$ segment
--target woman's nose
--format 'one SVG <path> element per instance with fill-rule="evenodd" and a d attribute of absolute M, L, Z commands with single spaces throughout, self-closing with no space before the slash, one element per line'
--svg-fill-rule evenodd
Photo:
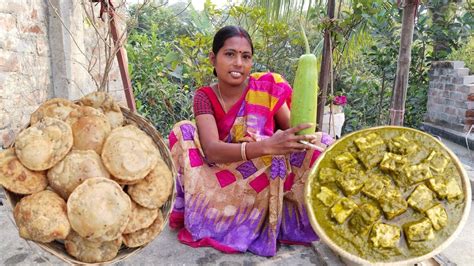
<path fill-rule="evenodd" d="M 234 64 L 238 66 L 242 65 L 243 59 L 241 55 L 239 55 L 235 57 Z"/>

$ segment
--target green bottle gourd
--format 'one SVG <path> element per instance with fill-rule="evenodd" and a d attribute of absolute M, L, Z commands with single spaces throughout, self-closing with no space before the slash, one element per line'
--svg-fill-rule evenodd
<path fill-rule="evenodd" d="M 298 135 L 309 134 L 313 134 L 316 128 L 317 106 L 317 97 L 319 88 L 318 85 L 318 79 L 317 60 L 315 55 L 310 53 L 309 45 L 302 25 L 300 25 L 306 48 L 306 53 L 300 56 L 293 86 L 290 121 L 291 128 L 303 123 L 312 123 L 312 127 L 297 132 Z"/>

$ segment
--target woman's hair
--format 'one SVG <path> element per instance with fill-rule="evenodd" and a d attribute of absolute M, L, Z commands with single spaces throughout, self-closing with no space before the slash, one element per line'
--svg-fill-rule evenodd
<path fill-rule="evenodd" d="M 250 36 L 247 31 L 242 28 L 238 26 L 225 26 L 217 31 L 217 32 L 214 36 L 212 48 L 213 53 L 217 56 L 218 51 L 223 47 L 226 40 L 233 37 L 239 36 L 245 38 L 249 43 L 251 47 L 251 51 L 253 55 L 254 49 L 252 41 Z M 214 68 L 213 72 L 216 77 L 217 75 L 216 70 Z"/>

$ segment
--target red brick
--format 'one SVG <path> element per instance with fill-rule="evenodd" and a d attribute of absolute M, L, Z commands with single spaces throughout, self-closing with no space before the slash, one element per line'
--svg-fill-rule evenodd
<path fill-rule="evenodd" d="M 24 30 L 24 32 L 28 32 L 37 34 L 39 33 L 43 33 L 43 32 L 39 26 L 37 25 L 33 26 L 32 26 Z"/>
<path fill-rule="evenodd" d="M 453 115 L 457 114 L 456 113 L 456 109 L 452 107 L 449 107 L 449 106 L 445 108 L 445 113 Z"/>
<path fill-rule="evenodd" d="M 474 101 L 474 92 L 473 94 L 469 94 L 467 98 L 468 101 Z"/>
<path fill-rule="evenodd" d="M 470 117 L 474 118 L 474 109 L 469 109 L 471 110 L 467 110 L 465 114 L 466 118 L 472 118 Z"/>
<path fill-rule="evenodd" d="M 38 13 L 36 9 L 32 9 L 34 10 L 31 12 L 31 19 L 37 19 L 38 17 Z"/>
<path fill-rule="evenodd" d="M 469 127 L 474 124 L 474 117 L 467 117 L 465 120 L 464 124 Z"/>

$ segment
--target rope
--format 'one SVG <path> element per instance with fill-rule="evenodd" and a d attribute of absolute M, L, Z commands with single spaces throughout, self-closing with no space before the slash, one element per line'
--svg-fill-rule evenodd
<path fill-rule="evenodd" d="M 399 109 L 394 109 L 390 108 L 389 111 L 390 117 L 390 121 L 394 121 L 397 114 L 401 114 L 402 118 L 404 116 L 405 110 L 406 109 L 397 110 Z"/>

